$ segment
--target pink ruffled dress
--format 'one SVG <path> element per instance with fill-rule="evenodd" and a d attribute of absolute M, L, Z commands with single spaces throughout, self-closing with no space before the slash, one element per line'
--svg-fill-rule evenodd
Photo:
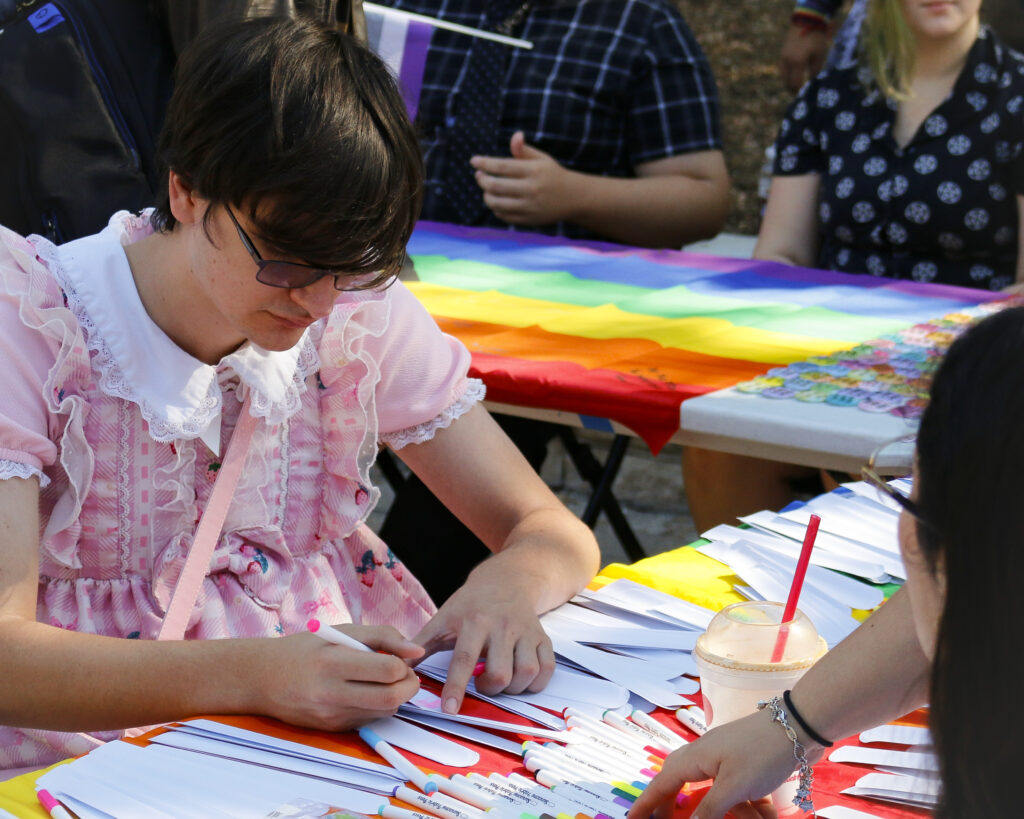
<path fill-rule="evenodd" d="M 38 620 L 63 628 L 125 638 L 155 638 L 245 396 L 251 393 L 251 412 L 261 420 L 187 631 L 187 638 L 270 637 L 298 632 L 312 615 L 331 623 L 391 624 L 407 635 L 415 634 L 435 610 L 421 586 L 363 522 L 380 497 L 368 474 L 382 442 L 396 448 L 431 438 L 483 397 L 483 384 L 467 377 L 469 354 L 459 342 L 445 335 L 400 282 L 384 291 L 343 293 L 329 318 L 312 326 L 294 349 L 272 353 L 247 344 L 211 367 L 183 352 L 149 319 L 140 300 L 122 247 L 152 232 L 147 218 L 119 212 L 102 232 L 61 246 L 0 231 L 0 479 L 39 477 L 41 515 Z M 0 769 L 47 763 L 84 751 L 88 743 L 75 735 L 0 726 Z"/>

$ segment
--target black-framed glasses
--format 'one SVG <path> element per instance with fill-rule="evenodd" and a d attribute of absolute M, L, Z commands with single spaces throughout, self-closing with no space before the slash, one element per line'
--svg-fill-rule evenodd
<path fill-rule="evenodd" d="M 878 490 L 890 498 L 917 520 L 930 528 L 931 524 L 923 517 L 916 502 L 906 494 L 892 484 L 878 472 L 877 462 L 881 453 L 888 448 L 898 443 L 911 444 L 915 439 L 912 435 L 885 442 L 879 446 L 870 454 L 867 464 L 861 468 L 861 475 Z"/>
<path fill-rule="evenodd" d="M 225 204 L 225 208 L 237 231 L 241 241 L 258 268 L 256 276 L 257 281 L 269 286 L 282 288 L 297 289 L 305 288 L 326 276 L 333 276 L 335 289 L 340 291 L 345 290 L 345 278 L 331 271 L 305 264 L 278 260 L 267 260 L 262 258 L 255 246 L 236 218 L 229 206 Z"/>

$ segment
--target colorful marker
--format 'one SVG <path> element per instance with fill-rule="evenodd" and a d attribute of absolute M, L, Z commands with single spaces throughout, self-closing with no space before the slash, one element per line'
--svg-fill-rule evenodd
<path fill-rule="evenodd" d="M 606 722 L 600 721 L 572 709 L 566 709 L 564 713 L 569 726 L 586 728 L 587 732 L 605 738 L 609 742 L 616 745 L 637 749 L 650 744 L 649 738 L 645 736 L 641 737 L 632 732 L 628 734 Z"/>
<path fill-rule="evenodd" d="M 39 802 L 53 819 L 73 819 L 71 813 L 54 797 L 46 789 L 39 789 L 36 793 Z"/>
<path fill-rule="evenodd" d="M 307 621 L 307 627 L 310 632 L 333 644 L 344 646 L 360 651 L 372 653 L 372 649 L 344 633 L 329 626 L 324 626 L 319 620 L 314 618 Z"/>
<path fill-rule="evenodd" d="M 678 721 L 699 736 L 702 736 L 708 730 L 703 711 L 696 706 L 689 706 L 677 710 L 675 714 Z"/>
<path fill-rule="evenodd" d="M 589 727 L 581 724 L 572 717 L 567 722 L 568 728 L 567 744 L 579 744 L 596 746 L 609 753 L 622 757 L 634 758 L 641 760 L 651 760 L 661 764 L 669 753 L 661 748 L 651 745 L 642 747 L 629 743 L 622 743 L 589 730 Z"/>
<path fill-rule="evenodd" d="M 648 714 L 640 710 L 634 710 L 630 717 L 634 722 L 647 729 L 660 738 L 674 749 L 688 743 L 687 741 L 664 726 Z"/>
<path fill-rule="evenodd" d="M 416 785 L 425 794 L 430 795 L 436 791 L 438 786 L 420 769 L 367 726 L 363 726 L 357 730 L 361 738 L 409 781 Z"/>
<path fill-rule="evenodd" d="M 459 784 L 446 777 L 434 774 L 429 778 L 428 783 L 436 789 L 465 803 L 485 811 L 496 806 L 494 799 L 482 792 L 470 786 Z"/>
<path fill-rule="evenodd" d="M 641 770 L 647 769 L 656 772 L 661 771 L 664 759 L 653 754 L 641 752 L 631 752 L 617 753 L 601 744 L 583 743 L 574 743 L 566 746 L 566 750 L 574 750 L 603 759 L 608 762 Z M 551 742 L 543 744 L 550 746 Z"/>
<path fill-rule="evenodd" d="M 576 745 L 563 747 L 550 742 L 544 743 L 543 747 L 583 764 L 592 764 L 612 775 L 618 776 L 639 774 L 651 779 L 656 775 L 657 771 L 638 762 L 621 758 L 608 757 L 595 751 L 589 746 Z"/>
<path fill-rule="evenodd" d="M 439 817 L 446 817 L 450 819 L 484 819 L 484 813 L 475 808 L 448 798 L 438 792 L 428 795 L 414 791 L 406 786 L 396 786 L 392 795 L 409 804 L 423 808 Z"/>
<path fill-rule="evenodd" d="M 597 782 L 593 773 L 569 761 L 542 750 L 533 749 L 524 756 L 524 767 L 535 773 L 539 770 L 545 770 L 555 777 L 562 780 L 562 786 L 578 790 L 597 800 L 599 805 L 613 805 L 628 808 L 631 803 L 612 793 L 612 787 L 604 782 L 604 776 Z"/>
<path fill-rule="evenodd" d="M 647 744 L 653 744 L 657 746 L 665 747 L 669 751 L 673 750 L 670 746 L 654 734 L 636 723 L 628 721 L 612 711 L 606 711 L 602 716 L 602 720 L 611 726 L 618 729 L 623 733 L 630 735 Z"/>
<path fill-rule="evenodd" d="M 379 807 L 376 814 L 384 819 L 438 819 L 433 815 L 397 807 L 387 803 Z"/>

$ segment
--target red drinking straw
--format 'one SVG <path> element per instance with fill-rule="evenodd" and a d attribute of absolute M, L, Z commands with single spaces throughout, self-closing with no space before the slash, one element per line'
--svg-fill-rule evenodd
<path fill-rule="evenodd" d="M 798 600 L 800 595 L 821 519 L 818 515 L 812 514 L 808 524 L 788 598 L 784 609 L 782 622 L 773 651 L 771 659 L 772 663 L 780 662 L 783 655 L 788 637 L 788 623 L 794 618 Z"/>

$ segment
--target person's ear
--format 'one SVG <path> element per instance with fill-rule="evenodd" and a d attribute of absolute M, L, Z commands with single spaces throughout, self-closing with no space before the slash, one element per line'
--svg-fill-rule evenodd
<path fill-rule="evenodd" d="M 168 186 L 169 201 L 171 213 L 180 224 L 193 224 L 202 219 L 208 206 L 209 202 L 199 195 L 195 188 L 172 169 L 169 173 Z"/>

